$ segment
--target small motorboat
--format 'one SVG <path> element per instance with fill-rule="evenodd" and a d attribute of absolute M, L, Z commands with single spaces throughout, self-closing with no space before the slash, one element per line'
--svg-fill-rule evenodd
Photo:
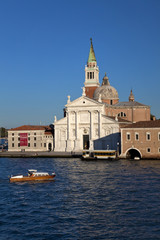
<path fill-rule="evenodd" d="M 17 182 L 32 181 L 47 181 L 45 180 L 49 181 L 54 179 L 56 175 L 54 174 L 56 173 L 52 173 L 50 176 L 49 173 L 45 172 L 37 172 L 37 170 L 31 169 L 29 170 L 28 171 L 28 176 L 19 175 L 15 176 L 11 176 L 9 180 L 11 181 L 9 182 Z"/>

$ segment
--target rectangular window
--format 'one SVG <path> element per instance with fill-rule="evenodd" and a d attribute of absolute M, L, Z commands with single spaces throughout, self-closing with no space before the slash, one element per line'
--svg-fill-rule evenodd
<path fill-rule="evenodd" d="M 18 143 L 18 147 L 20 147 L 20 143 Z"/>
<path fill-rule="evenodd" d="M 33 134 L 36 135 L 36 133 Z"/>
<path fill-rule="evenodd" d="M 14 138 L 12 138 L 12 141 L 14 141 Z"/>
<path fill-rule="evenodd" d="M 18 141 L 20 141 L 20 137 L 18 137 Z"/>
<path fill-rule="evenodd" d="M 46 143 L 44 143 L 44 147 L 46 148 Z"/>
<path fill-rule="evenodd" d="M 158 141 L 160 141 L 160 133 L 158 133 Z"/>
<path fill-rule="evenodd" d="M 14 133 L 12 133 L 12 136 L 14 136 Z"/>
<path fill-rule="evenodd" d="M 34 147 L 36 147 L 36 143 L 34 143 Z"/>
<path fill-rule="evenodd" d="M 30 141 L 30 137 L 28 137 L 28 141 Z"/>
<path fill-rule="evenodd" d="M 28 147 L 30 147 L 30 143 L 28 143 Z"/>
<path fill-rule="evenodd" d="M 127 140 L 130 140 L 131 139 L 130 134 L 131 133 L 127 133 L 126 138 L 127 136 Z"/>
<path fill-rule="evenodd" d="M 35 142 L 36 141 L 36 137 L 34 137 Z"/>
<path fill-rule="evenodd" d="M 139 134 L 137 133 L 135 133 L 135 140 L 137 140 L 138 142 L 139 138 Z"/>
<path fill-rule="evenodd" d="M 149 140 L 147 141 L 151 140 L 151 136 L 150 133 L 146 133 L 146 140 Z"/>
<path fill-rule="evenodd" d="M 12 143 L 12 147 L 14 147 L 14 143 Z"/>
<path fill-rule="evenodd" d="M 93 73 L 93 76 L 92 76 L 94 80 L 94 73 L 93 71 L 92 75 Z"/>
<path fill-rule="evenodd" d="M 160 153 L 160 148 L 158 148 L 158 152 Z"/>
<path fill-rule="evenodd" d="M 87 79 L 89 79 L 89 72 L 87 72 Z"/>

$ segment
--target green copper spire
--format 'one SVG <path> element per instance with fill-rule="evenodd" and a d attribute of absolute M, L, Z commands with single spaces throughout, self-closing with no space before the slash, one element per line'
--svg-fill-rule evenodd
<path fill-rule="evenodd" d="M 90 38 L 91 42 L 90 50 L 88 59 L 88 63 L 91 62 L 96 62 L 95 54 L 94 51 L 92 42 L 92 38 Z"/>

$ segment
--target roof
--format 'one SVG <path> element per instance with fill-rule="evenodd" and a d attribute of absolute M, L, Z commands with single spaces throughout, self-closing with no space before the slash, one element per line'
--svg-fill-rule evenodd
<path fill-rule="evenodd" d="M 138 102 L 134 101 L 130 101 L 128 102 L 120 102 L 114 105 L 114 107 L 122 107 L 126 106 L 129 107 L 140 106 L 144 106 L 148 107 L 148 106 Z"/>
<path fill-rule="evenodd" d="M 125 123 L 123 122 L 127 123 L 131 123 L 131 122 L 127 120 L 120 117 L 117 117 L 118 122 L 122 122 Z M 107 117 L 112 119 L 115 120 L 116 120 L 116 117 L 112 116 L 107 116 Z"/>
<path fill-rule="evenodd" d="M 90 52 L 89 53 L 88 62 L 96 62 L 95 54 L 94 51 L 92 42 L 92 38 L 90 39 L 91 41 Z"/>
<path fill-rule="evenodd" d="M 34 125 L 24 125 L 16 128 L 12 128 L 8 130 L 11 131 L 20 131 L 23 130 L 21 131 L 27 130 L 25 131 L 30 130 L 34 130 L 32 131 L 36 130 L 40 130 L 51 131 L 52 129 L 48 126 Z"/>
<path fill-rule="evenodd" d="M 129 128 L 160 128 L 160 120 L 152 120 L 150 121 L 142 121 L 134 123 L 129 125 Z M 128 126 L 123 127 L 126 128 L 128 128 Z"/>
<path fill-rule="evenodd" d="M 102 85 L 102 86 L 97 88 L 94 93 L 93 98 L 96 100 L 98 100 L 101 95 L 102 102 L 103 100 L 112 99 L 119 99 L 117 90 L 113 87 L 109 85 Z"/>

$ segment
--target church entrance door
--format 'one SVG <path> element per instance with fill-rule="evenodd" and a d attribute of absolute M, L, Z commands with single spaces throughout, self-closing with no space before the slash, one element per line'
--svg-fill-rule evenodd
<path fill-rule="evenodd" d="M 89 135 L 83 135 L 83 149 L 89 149 Z"/>
<path fill-rule="evenodd" d="M 50 142 L 48 145 L 48 150 L 51 151 L 52 149 L 52 144 Z"/>

